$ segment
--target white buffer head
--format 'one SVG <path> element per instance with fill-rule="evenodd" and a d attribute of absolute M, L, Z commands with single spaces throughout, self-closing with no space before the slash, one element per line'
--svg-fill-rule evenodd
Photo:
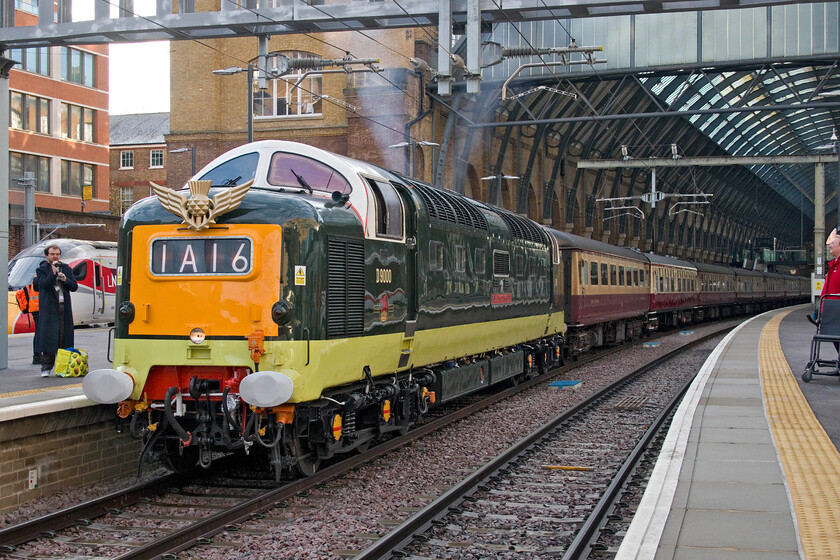
<path fill-rule="evenodd" d="M 253 373 L 245 377 L 240 384 L 239 390 L 241 398 L 248 404 L 259 407 L 268 407 L 277 406 L 286 402 L 290 399 L 294 390 L 294 383 L 289 377 L 281 373 L 267 370 Z"/>
<path fill-rule="evenodd" d="M 126 400 L 132 394 L 134 387 L 134 382 L 131 376 L 121 371 L 110 369 L 99 369 L 88 373 L 84 378 L 82 383 L 85 396 L 92 401 L 101 404 L 114 404 Z"/>

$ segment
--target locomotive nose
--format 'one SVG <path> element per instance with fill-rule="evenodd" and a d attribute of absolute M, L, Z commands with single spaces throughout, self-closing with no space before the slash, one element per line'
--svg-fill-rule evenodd
<path fill-rule="evenodd" d="M 101 404 L 114 404 L 126 400 L 132 394 L 134 387 L 134 380 L 130 375 L 124 372 L 112 369 L 99 369 L 88 373 L 83 380 L 82 386 L 85 396 L 92 401 Z"/>

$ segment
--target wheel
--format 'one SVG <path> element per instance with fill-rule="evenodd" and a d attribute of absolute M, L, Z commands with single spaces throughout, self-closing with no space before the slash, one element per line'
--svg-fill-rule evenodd
<path fill-rule="evenodd" d="M 294 443 L 295 447 L 295 455 L 298 459 L 294 466 L 294 469 L 300 476 L 307 477 L 314 475 L 320 466 L 320 461 L 314 451 L 312 451 L 305 449 L 301 440 L 296 438 Z"/>
<path fill-rule="evenodd" d="M 804 371 L 801 377 L 802 381 L 806 383 L 808 383 L 812 381 L 813 375 L 811 369 L 809 368 Z"/>

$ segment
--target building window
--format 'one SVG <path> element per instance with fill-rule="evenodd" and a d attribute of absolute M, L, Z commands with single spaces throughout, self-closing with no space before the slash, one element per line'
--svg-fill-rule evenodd
<path fill-rule="evenodd" d="M 150 168 L 162 168 L 164 165 L 164 149 L 152 149 L 150 152 Z"/>
<path fill-rule="evenodd" d="M 94 111 L 93 109 L 62 103 L 61 108 L 61 133 L 62 137 L 87 142 L 94 142 Z"/>
<path fill-rule="evenodd" d="M 49 47 L 32 47 L 23 49 L 12 49 L 8 52 L 11 59 L 16 61 L 20 64 L 14 67 L 17 69 L 48 76 L 50 73 L 50 64 Z"/>
<path fill-rule="evenodd" d="M 10 93 L 10 127 L 21 130 L 26 130 L 46 134 L 50 134 L 50 100 L 34 96 L 16 92 Z"/>
<path fill-rule="evenodd" d="M 134 200 L 134 188 L 130 186 L 121 186 L 120 189 L 120 214 L 122 214 L 133 204 Z"/>
<path fill-rule="evenodd" d="M 61 47 L 61 76 L 63 80 L 72 82 L 90 87 L 94 87 L 95 81 L 95 72 L 94 55 L 77 49 L 65 47 Z"/>
<path fill-rule="evenodd" d="M 66 160 L 61 160 L 61 193 L 65 195 L 76 196 L 81 196 L 83 185 L 91 185 L 95 193 L 94 174 L 94 166 L 90 164 Z"/>
<path fill-rule="evenodd" d="M 30 172 L 34 174 L 36 191 L 43 192 L 50 192 L 49 175 L 50 158 L 14 152 L 9 152 L 10 164 L 10 170 L 11 188 L 16 189 L 23 190 L 25 186 L 18 180 L 22 180 L 26 172 Z"/>
<path fill-rule="evenodd" d="M 120 152 L 120 169 L 134 169 L 134 155 L 133 150 L 126 150 Z"/>
<path fill-rule="evenodd" d="M 299 71 L 287 74 L 270 82 L 267 89 L 263 90 L 258 88 L 258 80 L 254 80 L 253 111 L 255 117 L 293 117 L 305 115 L 320 115 L 322 106 L 321 96 L 322 74 L 312 74 L 306 77 L 298 84 L 303 72 Z M 306 58 L 321 58 L 317 55 L 303 52 L 288 52 L 283 54 L 291 59 Z M 278 57 L 271 57 L 271 68 L 277 72 Z"/>

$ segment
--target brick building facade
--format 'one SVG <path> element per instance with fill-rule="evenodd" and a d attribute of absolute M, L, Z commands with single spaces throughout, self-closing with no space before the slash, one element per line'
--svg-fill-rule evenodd
<path fill-rule="evenodd" d="M 169 154 L 164 138 L 169 129 L 169 113 L 148 113 L 144 114 L 111 115 L 110 142 L 110 208 L 113 215 L 121 216 L 131 204 L 152 194 L 150 181 L 160 185 L 167 185 L 166 164 L 170 158 L 182 158 L 189 162 L 191 154 Z"/>
<path fill-rule="evenodd" d="M 108 47 L 103 45 L 66 47 L 44 47 L 8 50 L 6 55 L 19 63 L 10 72 L 10 124 L 9 128 L 10 172 L 10 232 L 9 255 L 13 255 L 23 248 L 24 187 L 22 181 L 25 173 L 32 173 L 35 183 L 35 218 L 38 223 L 109 223 L 113 221 L 109 211 L 108 148 L 109 141 L 108 88 Z M 77 237 L 96 240 L 115 239 L 115 228 L 57 229 L 53 237 Z M 30 5 L 21 3 L 15 11 L 16 25 L 33 25 L 37 23 L 37 15 L 24 10 Z M 84 192 L 90 192 L 91 199 L 83 201 Z"/>

